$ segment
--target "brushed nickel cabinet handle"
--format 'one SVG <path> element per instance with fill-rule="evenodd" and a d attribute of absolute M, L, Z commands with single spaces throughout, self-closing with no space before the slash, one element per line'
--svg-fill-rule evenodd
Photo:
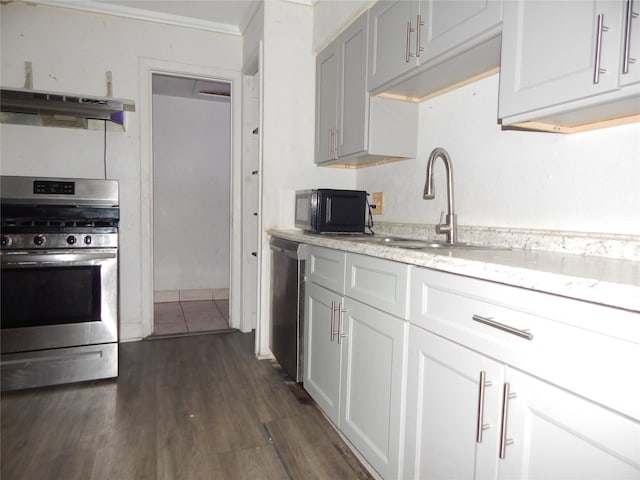
<path fill-rule="evenodd" d="M 333 155 L 334 135 L 335 135 L 333 126 L 332 128 L 331 126 L 329 133 L 329 137 L 328 152 L 329 157 L 331 157 Z"/>
<path fill-rule="evenodd" d="M 338 145 L 339 145 L 338 135 L 341 135 L 341 130 L 335 129 L 334 130 L 334 156 L 337 158 L 339 155 L 339 149 Z"/>
<path fill-rule="evenodd" d="M 506 456 L 506 446 L 513 443 L 513 439 L 508 439 L 507 435 L 508 408 L 509 400 L 517 397 L 515 393 L 510 393 L 510 383 L 504 383 L 503 390 L 503 398 L 501 418 L 500 436 L 499 449 L 499 458 L 503 460 Z"/>
<path fill-rule="evenodd" d="M 603 32 L 608 31 L 608 27 L 604 26 L 604 14 L 599 14 L 597 17 L 597 30 L 596 37 L 595 56 L 593 78 L 593 84 L 598 84 L 600 79 L 600 75 L 606 73 L 606 69 L 602 69 L 601 66 L 602 40 L 602 36 Z"/>
<path fill-rule="evenodd" d="M 335 336 L 340 332 L 337 330 L 335 330 L 335 312 L 338 311 L 339 307 L 340 306 L 336 306 L 336 302 L 332 300 L 331 305 L 330 327 L 330 341 L 333 342 L 335 338 Z"/>
<path fill-rule="evenodd" d="M 483 439 L 483 431 L 490 428 L 489 424 L 483 424 L 484 408 L 484 395 L 485 387 L 490 387 L 492 384 L 492 382 L 485 379 L 486 375 L 485 371 L 480 371 L 479 386 L 478 406 L 477 421 L 477 428 L 476 443 L 482 443 Z"/>
<path fill-rule="evenodd" d="M 405 57 L 405 61 L 407 64 L 410 60 L 410 39 L 411 23 L 407 21 L 406 34 L 406 40 Z"/>
<path fill-rule="evenodd" d="M 339 316 L 339 323 L 338 330 L 337 334 L 338 344 L 341 344 L 341 340 L 342 338 L 346 338 L 348 336 L 344 333 L 344 313 L 348 311 L 347 309 L 346 309 L 340 304 L 338 308 Z"/>
<path fill-rule="evenodd" d="M 417 17 L 416 38 L 416 57 L 420 57 L 421 52 L 425 50 L 424 49 L 421 45 L 421 26 L 424 26 L 424 22 L 422 20 L 422 15 L 418 13 Z"/>
<path fill-rule="evenodd" d="M 406 36 L 406 52 L 405 61 L 406 63 L 410 62 L 410 58 L 416 56 L 411 52 L 410 48 L 411 44 L 411 33 L 415 31 L 411 24 L 410 20 L 408 23 L 407 21 Z"/>
<path fill-rule="evenodd" d="M 506 332 L 520 337 L 528 340 L 532 340 L 533 334 L 528 330 L 524 330 L 518 329 L 502 323 L 498 322 L 494 320 L 490 317 L 486 317 L 474 314 L 471 318 L 475 321 L 492 327 Z"/>
<path fill-rule="evenodd" d="M 625 17 L 625 30 L 624 34 L 623 55 L 623 61 L 622 74 L 628 74 L 629 70 L 629 64 L 635 62 L 636 59 L 630 58 L 630 51 L 631 31 L 632 27 L 631 24 L 633 19 L 638 17 L 638 14 L 633 11 L 633 0 L 626 0 Z"/>

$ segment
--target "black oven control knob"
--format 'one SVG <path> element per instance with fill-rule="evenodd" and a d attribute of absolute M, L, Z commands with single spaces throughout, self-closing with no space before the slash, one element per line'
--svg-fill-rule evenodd
<path fill-rule="evenodd" d="M 0 241 L 0 245 L 3 247 L 7 247 L 11 246 L 12 242 L 12 240 L 10 237 L 3 235 L 2 234 Z"/>
<path fill-rule="evenodd" d="M 66 240 L 67 244 L 72 245 L 76 244 L 77 240 L 75 236 L 73 235 L 69 235 Z"/>
<path fill-rule="evenodd" d="M 46 237 L 43 235 L 36 235 L 33 240 L 33 242 L 36 246 L 40 246 L 44 245 L 46 241 Z"/>
<path fill-rule="evenodd" d="M 86 245 L 90 245 L 92 242 L 92 237 L 90 235 L 86 235 L 84 238 L 84 244 Z"/>

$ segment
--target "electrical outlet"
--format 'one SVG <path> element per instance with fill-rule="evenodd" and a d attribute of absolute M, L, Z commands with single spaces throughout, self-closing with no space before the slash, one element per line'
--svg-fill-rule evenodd
<path fill-rule="evenodd" d="M 383 192 L 376 192 L 371 194 L 371 202 L 370 202 L 372 209 L 372 214 L 377 215 L 383 214 L 384 210 L 384 196 Z"/>

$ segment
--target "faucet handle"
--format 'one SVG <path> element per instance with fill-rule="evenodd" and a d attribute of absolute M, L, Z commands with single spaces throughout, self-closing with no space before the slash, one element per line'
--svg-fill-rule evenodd
<path fill-rule="evenodd" d="M 435 226 L 436 234 L 445 234 L 449 236 L 453 229 L 453 216 L 447 214 L 446 217 L 444 212 L 441 212 L 440 223 Z"/>
<path fill-rule="evenodd" d="M 435 227 L 436 233 L 439 234 L 443 234 L 447 232 L 448 230 L 448 226 L 445 220 L 445 214 L 442 210 L 439 221 L 439 222 Z"/>

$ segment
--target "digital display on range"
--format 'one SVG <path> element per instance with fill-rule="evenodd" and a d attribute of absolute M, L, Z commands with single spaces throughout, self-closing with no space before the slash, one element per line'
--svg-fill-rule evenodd
<path fill-rule="evenodd" d="M 34 184 L 33 191 L 34 194 L 50 194 L 75 195 L 75 182 L 71 181 L 56 181 L 34 180 Z"/>

